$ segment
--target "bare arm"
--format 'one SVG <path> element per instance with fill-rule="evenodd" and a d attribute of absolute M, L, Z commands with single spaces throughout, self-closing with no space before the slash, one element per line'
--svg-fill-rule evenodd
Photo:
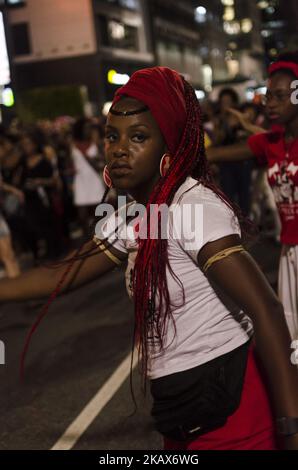
<path fill-rule="evenodd" d="M 243 129 L 253 135 L 266 132 L 266 129 L 265 129 L 250 122 L 247 118 L 245 114 L 235 109 L 231 108 L 230 107 L 227 111 L 237 118 Z"/>
<path fill-rule="evenodd" d="M 209 147 L 206 151 L 207 158 L 210 163 L 218 163 L 228 161 L 243 161 L 249 159 L 256 158 L 248 146 L 246 142 L 241 142 L 236 144 L 224 146 L 213 147 Z"/>
<path fill-rule="evenodd" d="M 0 281 L 0 302 L 13 301 L 20 301 L 45 297 L 49 296 L 53 292 L 66 269 L 69 263 L 64 263 L 57 268 L 43 267 L 38 267 L 27 272 L 15 279 L 4 279 Z M 82 249 L 81 254 L 87 253 L 93 247 L 95 250 L 92 255 L 82 260 L 75 261 L 71 271 L 61 291 L 63 293 L 77 288 L 82 285 L 99 277 L 105 273 L 113 269 L 116 265 L 106 254 L 97 247 L 93 241 L 89 241 Z M 119 259 L 124 260 L 127 256 L 115 249 L 110 249 Z M 75 252 L 72 252 L 65 260 L 71 259 Z"/>
<path fill-rule="evenodd" d="M 253 324 L 257 351 L 263 364 L 269 381 L 276 417 L 298 417 L 298 369 L 290 362 L 291 350 L 291 340 L 285 320 L 282 305 L 257 265 L 247 252 L 233 254 L 213 264 L 207 272 L 208 279 L 222 289 L 252 320 Z M 200 252 L 198 258 L 199 266 L 202 267 L 207 260 L 212 256 L 225 248 L 241 244 L 239 236 L 233 235 L 211 243 L 206 244 Z M 298 449 L 298 434 L 286 439 L 286 447 Z"/>

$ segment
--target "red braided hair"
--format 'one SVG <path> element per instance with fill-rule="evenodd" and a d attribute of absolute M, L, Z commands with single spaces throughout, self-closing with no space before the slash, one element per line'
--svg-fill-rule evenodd
<path fill-rule="evenodd" d="M 162 238 L 152 238 L 148 237 L 139 240 L 139 247 L 135 263 L 133 283 L 135 307 L 135 342 L 138 346 L 138 354 L 143 380 L 143 385 L 145 389 L 149 355 L 148 350 L 148 339 L 153 340 L 153 346 L 163 349 L 163 340 L 168 321 L 172 321 L 175 326 L 171 310 L 170 296 L 167 284 L 166 273 L 167 268 L 182 287 L 184 304 L 184 293 L 183 286 L 172 271 L 168 262 L 167 240 Z M 183 79 L 185 100 L 187 115 L 185 128 L 178 148 L 171 161 L 168 173 L 158 181 L 151 194 L 146 208 L 147 216 L 147 234 L 150 234 L 150 204 L 160 205 L 165 204 L 170 205 L 177 190 L 185 180 L 187 176 L 191 176 L 211 189 L 228 205 L 233 208 L 235 214 L 246 233 L 252 232 L 252 224 L 242 216 L 239 208 L 230 203 L 225 195 L 217 188 L 213 182 L 206 157 L 204 142 L 204 133 L 202 125 L 202 113 L 193 88 L 188 82 Z M 154 302 L 157 296 L 159 302 Z M 160 224 L 160 213 L 158 222 Z"/>
<path fill-rule="evenodd" d="M 169 265 L 166 239 L 154 239 L 149 237 L 140 241 L 134 270 L 133 283 L 135 307 L 135 322 L 134 343 L 138 343 L 138 351 L 144 383 L 147 375 L 148 357 L 148 336 L 157 338 L 158 347 L 163 348 L 163 340 L 168 320 L 173 321 L 171 310 L 170 298 L 166 278 L 166 268 L 177 279 L 183 290 L 183 286 Z M 186 124 L 178 147 L 172 159 L 170 168 L 166 176 L 160 179 L 152 191 L 146 208 L 147 214 L 147 233 L 151 233 L 150 226 L 150 204 L 160 205 L 165 204 L 170 205 L 177 190 L 185 180 L 187 176 L 191 176 L 201 183 L 213 190 L 218 196 L 232 208 L 241 225 L 243 235 L 250 235 L 253 231 L 253 226 L 242 214 L 238 207 L 229 202 L 227 198 L 213 183 L 205 153 L 204 138 L 201 109 L 193 89 L 190 84 L 182 78 L 183 82 L 186 108 Z M 27 337 L 21 359 L 21 374 L 23 378 L 25 359 L 31 338 L 41 321 L 48 312 L 53 301 L 59 294 L 67 278 L 71 272 L 75 261 L 83 260 L 98 251 L 96 246 L 84 254 L 80 254 L 86 240 L 72 258 L 61 262 L 68 265 L 57 286 L 31 328 Z M 156 294 L 159 298 L 157 309 L 155 305 Z M 108 191 L 106 191 L 101 202 L 105 200 Z M 184 290 L 182 300 L 184 303 Z"/>

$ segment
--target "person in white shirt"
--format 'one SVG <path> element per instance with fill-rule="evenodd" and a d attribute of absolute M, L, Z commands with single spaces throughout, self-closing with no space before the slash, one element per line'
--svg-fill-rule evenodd
<path fill-rule="evenodd" d="M 74 204 L 77 208 L 79 218 L 84 235 L 87 235 L 89 230 L 89 219 L 94 217 L 96 207 L 102 199 L 105 189 L 101 174 L 98 151 L 96 144 L 89 141 L 88 136 L 88 121 L 81 119 L 75 123 L 73 132 L 74 136 L 74 140 L 71 149 L 71 155 L 74 165 L 75 174 L 73 184 L 73 196 Z"/>
<path fill-rule="evenodd" d="M 32 328 L 31 335 L 56 293 L 73 289 L 102 275 L 117 265 L 127 262 L 126 282 L 135 310 L 135 342 L 141 363 L 144 381 L 149 377 L 153 401 L 152 415 L 157 429 L 165 436 L 165 449 L 194 450 L 209 449 L 272 450 L 277 448 L 276 431 L 283 435 L 285 448 L 298 450 L 298 374 L 296 366 L 290 362 L 291 340 L 284 317 L 283 307 L 256 264 L 245 250 L 242 242 L 250 226 L 212 182 L 206 160 L 200 108 L 193 89 L 177 72 L 163 66 L 137 71 L 125 86 L 118 90 L 107 118 L 105 141 L 106 166 L 104 176 L 106 183 L 128 193 L 135 200 L 99 222 L 94 238 L 54 269 L 35 269 L 15 281 L 0 281 L 0 302 L 40 297 L 55 292 Z M 258 356 L 264 367 L 277 422 L 275 426 L 264 380 L 257 363 Z M 162 206 L 170 211 L 164 227 L 161 217 L 156 217 Z"/>

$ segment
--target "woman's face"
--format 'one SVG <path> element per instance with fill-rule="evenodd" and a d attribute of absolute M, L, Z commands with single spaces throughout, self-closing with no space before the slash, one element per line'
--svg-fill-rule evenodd
<path fill-rule="evenodd" d="M 298 106 L 291 101 L 291 96 L 295 90 L 290 86 L 294 80 L 288 74 L 280 72 L 275 74 L 270 78 L 268 83 L 267 98 L 266 111 L 270 120 L 276 124 L 285 125 L 289 124 L 292 120 L 297 118 L 298 114 Z"/>
<path fill-rule="evenodd" d="M 145 192 L 152 190 L 159 177 L 159 166 L 161 158 L 166 150 L 166 146 L 160 130 L 150 111 L 147 111 L 129 116 L 117 116 L 109 113 L 107 120 L 105 131 L 105 155 L 108 168 L 113 184 L 116 188 L 130 191 L 143 189 Z M 130 98 L 124 98 L 117 103 L 113 108 L 117 111 L 134 111 L 145 107 L 143 103 Z"/>

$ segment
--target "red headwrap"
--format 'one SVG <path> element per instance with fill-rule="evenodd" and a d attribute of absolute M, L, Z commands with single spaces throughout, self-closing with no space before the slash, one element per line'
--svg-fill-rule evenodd
<path fill-rule="evenodd" d="M 113 105 L 124 95 L 134 98 L 141 101 L 148 106 L 160 129 L 163 135 L 169 150 L 174 155 L 179 145 L 180 139 L 186 124 L 186 107 L 184 95 L 184 86 L 181 76 L 175 71 L 165 67 L 152 67 L 154 68 L 143 69 L 136 72 L 132 75 L 128 83 L 119 89 L 116 93 L 114 98 Z"/>
<path fill-rule="evenodd" d="M 269 67 L 269 75 L 270 75 L 274 72 L 287 69 L 292 71 L 294 75 L 298 78 L 298 64 L 288 61 L 278 61 L 274 63 Z"/>

